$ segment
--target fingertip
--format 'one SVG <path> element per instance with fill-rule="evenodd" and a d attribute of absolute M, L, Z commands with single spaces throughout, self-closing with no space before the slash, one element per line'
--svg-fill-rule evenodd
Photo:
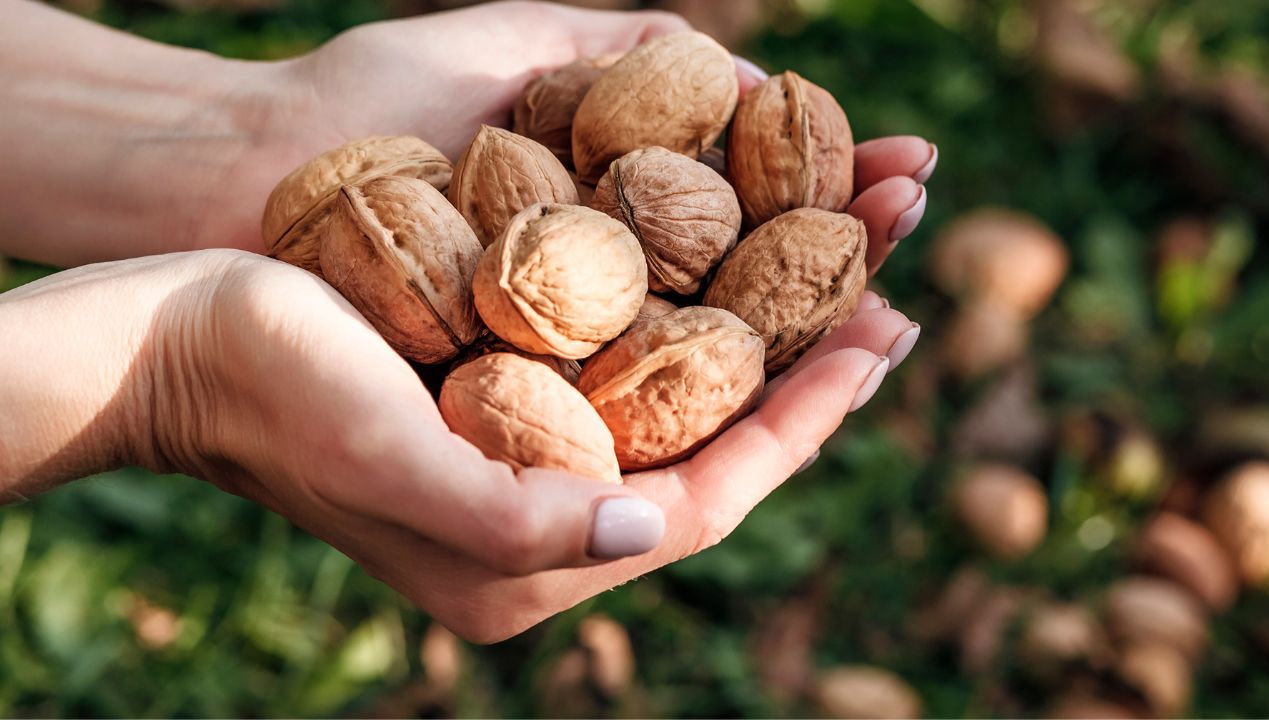
<path fill-rule="evenodd" d="M 759 66 L 746 58 L 733 54 L 733 61 L 735 65 L 739 84 L 740 97 L 742 97 L 750 90 L 769 78 L 769 74 Z"/>
<path fill-rule="evenodd" d="M 925 188 L 909 177 L 889 177 L 860 194 L 851 204 L 848 211 L 864 223 L 868 238 L 868 246 L 866 262 L 870 274 L 875 273 L 893 249 L 896 243 L 914 230 L 923 216 L 927 201 Z"/>
<path fill-rule="evenodd" d="M 602 499 L 597 503 L 593 518 L 588 554 L 595 559 L 608 560 L 643 554 L 656 548 L 664 537 L 666 525 L 664 512 L 658 505 L 640 496 L 615 496 Z"/>

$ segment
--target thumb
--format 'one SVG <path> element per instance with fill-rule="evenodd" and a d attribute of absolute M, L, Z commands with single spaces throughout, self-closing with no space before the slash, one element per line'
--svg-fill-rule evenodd
<path fill-rule="evenodd" d="M 550 6 L 559 12 L 562 25 L 570 32 L 579 57 L 595 56 L 616 52 L 626 52 L 654 37 L 691 30 L 691 25 L 679 15 L 665 11 L 647 10 L 631 12 L 591 10 L 559 6 Z"/>
<path fill-rule="evenodd" d="M 448 431 L 440 422 L 394 424 L 393 439 L 380 438 L 365 456 L 373 462 L 359 463 L 361 482 L 341 493 L 341 501 L 357 512 L 391 521 L 474 559 L 492 569 L 510 575 L 524 575 L 553 568 L 580 567 L 647 552 L 659 544 L 666 528 L 662 508 L 628 487 L 541 468 L 527 468 L 515 473 L 508 464 L 489 460 L 474 446 Z"/>

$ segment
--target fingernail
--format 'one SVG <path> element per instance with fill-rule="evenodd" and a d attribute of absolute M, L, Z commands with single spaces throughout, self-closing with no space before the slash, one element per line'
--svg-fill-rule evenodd
<path fill-rule="evenodd" d="M 589 554 L 597 559 L 612 559 L 641 554 L 650 551 L 660 543 L 665 531 L 665 518 L 661 509 L 655 504 L 639 497 L 614 497 L 602 501 L 595 512 Z"/>
<path fill-rule="evenodd" d="M 756 78 L 760 81 L 765 81 L 770 76 L 767 72 L 751 61 L 745 58 L 733 54 L 734 63 L 739 71 L 741 71 Z"/>
<path fill-rule="evenodd" d="M 889 358 L 881 358 L 869 375 L 858 390 L 848 412 L 854 412 L 867 403 L 877 391 L 888 371 L 890 364 Z"/>
<path fill-rule="evenodd" d="M 791 475 L 797 475 L 805 471 L 811 467 L 820 456 L 820 450 L 816 449 Z"/>
<path fill-rule="evenodd" d="M 923 216 L 926 206 L 927 194 L 924 186 L 919 186 L 919 196 L 912 206 L 898 217 L 890 232 L 890 242 L 898 242 L 912 233 Z"/>
<path fill-rule="evenodd" d="M 925 165 L 913 175 L 913 180 L 919 184 L 925 183 L 932 175 L 937 165 L 939 157 L 938 148 L 934 143 L 930 143 L 931 156 Z"/>
<path fill-rule="evenodd" d="M 902 334 L 897 338 L 887 354 L 891 371 L 897 368 L 906 358 L 915 346 L 921 332 L 921 328 L 919 324 L 913 323 L 912 328 Z"/>

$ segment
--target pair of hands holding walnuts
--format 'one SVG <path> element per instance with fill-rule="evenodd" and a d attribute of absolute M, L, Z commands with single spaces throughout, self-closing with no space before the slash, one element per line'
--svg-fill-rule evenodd
<path fill-rule="evenodd" d="M 0 296 L 0 481 L 0 497 L 14 501 L 84 475 L 130 463 L 194 475 L 273 509 L 330 543 L 464 637 L 481 642 L 502 639 L 605 589 L 711 546 L 731 532 L 758 501 L 796 470 L 910 351 L 919 329 L 875 294 L 866 292 L 854 316 L 768 385 L 758 409 L 687 460 L 667 468 L 633 474 L 620 487 L 535 468 L 515 473 L 449 432 L 417 375 L 340 295 L 311 274 L 252 253 L 262 251 L 258 219 L 269 190 L 288 170 L 325 149 L 368 135 L 417 134 L 454 158 L 482 123 L 501 126 L 528 79 L 580 57 L 627 51 L 650 37 L 686 28 L 680 18 L 658 13 L 595 12 L 531 3 L 506 3 L 353 29 L 308 56 L 275 63 L 242 63 L 138 41 L 24 0 L 5 0 L 8 25 L 0 30 L 1 93 L 0 148 L 10 160 L 0 171 L 0 253 L 71 266 L 86 264 Z M 892 137 L 862 143 L 856 148 L 854 214 L 868 228 L 868 271 L 873 273 L 921 217 L 935 149 L 921 138 Z M 759 70 L 737 62 L 742 94 L 762 79 Z"/>

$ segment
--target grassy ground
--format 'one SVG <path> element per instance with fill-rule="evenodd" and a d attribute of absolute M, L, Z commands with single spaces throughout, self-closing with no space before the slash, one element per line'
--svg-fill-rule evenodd
<path fill-rule="evenodd" d="M 1269 455 L 1263 417 L 1269 409 L 1269 228 L 1269 131 L 1205 83 L 1231 67 L 1269 68 L 1269 8 L 1258 2 L 1189 3 L 1166 0 L 1085 3 L 1138 79 L 1107 93 L 1105 78 L 1083 76 L 1034 51 L 1034 25 L 1019 3 L 940 0 L 845 0 L 781 5 L 747 45 L 748 54 L 769 68 L 791 68 L 832 91 L 847 110 L 858 138 L 915 132 L 939 144 L 941 159 L 922 230 L 906 242 L 878 279 L 888 294 L 926 328 L 921 348 L 864 412 L 850 419 L 813 469 L 775 493 L 721 546 L 583 604 L 515 640 L 488 648 L 454 647 L 436 633 L 420 652 L 429 621 L 334 551 L 258 508 L 192 480 L 125 469 L 0 511 L 0 715 L 326 715 L 342 713 L 505 715 L 558 714 L 765 716 L 814 712 L 805 696 L 785 691 L 774 668 L 869 662 L 896 671 L 915 687 L 933 716 L 1035 714 L 1058 692 L 1022 676 L 1011 642 L 984 671 L 966 672 L 955 647 L 923 638 L 912 617 L 960 568 L 977 565 L 997 583 L 1096 606 L 1105 587 L 1130 571 L 1131 538 L 1162 501 L 1176 507 L 1185 488 L 1204 488 L 1243 457 Z M 1073 269 L 1051 306 L 1030 324 L 1027 355 L 1004 370 L 968 381 L 948 379 L 936 348 L 956 304 L 930 285 L 927 251 L 941 224 L 986 203 L 1033 212 L 1065 239 Z M 389 13 L 379 2 L 296 1 L 263 13 L 173 12 L 140 2 L 104 2 L 97 17 L 150 37 L 243 57 L 279 57 L 309 48 L 344 27 Z M 1049 534 L 1037 551 L 1010 564 L 983 558 L 948 516 L 948 482 L 970 458 L 1002 455 L 1034 472 L 1049 494 Z M 1192 714 L 1215 717 L 1269 713 L 1269 597 L 1248 589 L 1232 610 L 1211 619 L 1211 647 L 1196 668 Z M 626 627 L 633 649 L 633 680 L 609 693 L 593 673 L 612 648 L 577 654 L 583 620 L 599 612 Z M 1007 447 L 964 438 L 993 391 L 1034 400 L 1022 415 L 1039 429 L 1032 439 L 1000 431 Z M 1198 248 L 1177 253 L 1159 235 L 1182 215 L 1207 224 Z M 14 287 L 45 271 L 15 262 L 0 288 Z M 1178 63 L 1193 70 L 1197 89 L 1171 81 Z"/>

